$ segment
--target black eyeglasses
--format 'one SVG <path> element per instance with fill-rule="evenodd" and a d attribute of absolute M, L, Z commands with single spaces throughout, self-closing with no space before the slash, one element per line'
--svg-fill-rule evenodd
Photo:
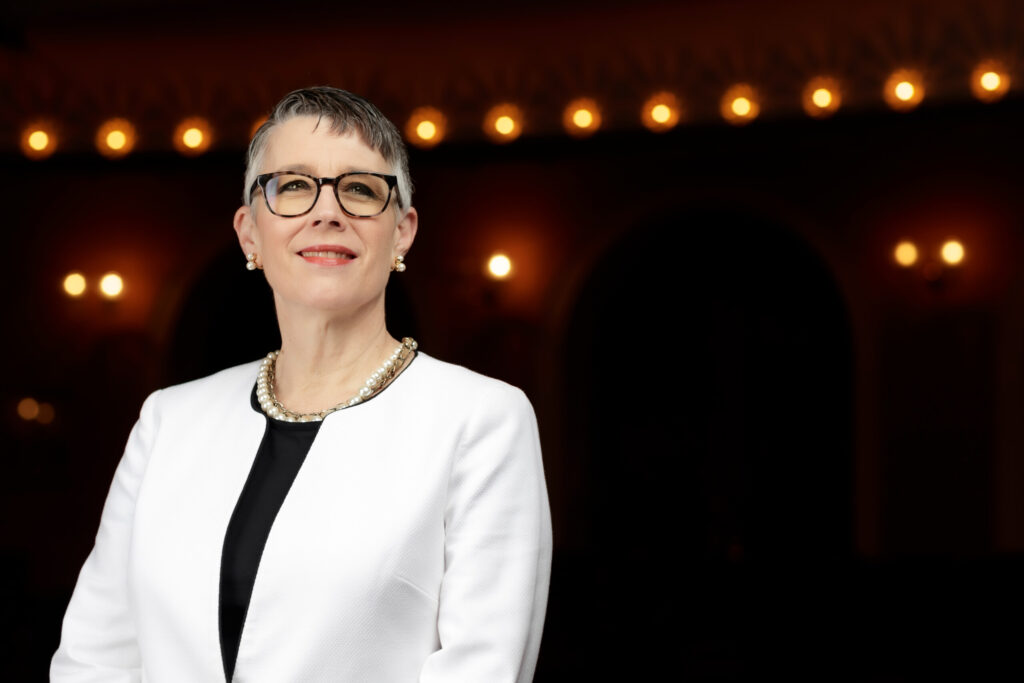
<path fill-rule="evenodd" d="M 283 217 L 294 217 L 303 215 L 312 210 L 318 200 L 323 184 L 334 185 L 334 193 L 341 209 L 349 216 L 361 218 L 373 217 L 383 213 L 389 204 L 392 192 L 397 184 L 397 176 L 368 172 L 348 172 L 333 178 L 320 178 L 307 174 L 289 171 L 280 171 L 258 175 L 250 190 L 250 197 L 257 187 L 262 189 L 268 209 L 275 215 Z"/>

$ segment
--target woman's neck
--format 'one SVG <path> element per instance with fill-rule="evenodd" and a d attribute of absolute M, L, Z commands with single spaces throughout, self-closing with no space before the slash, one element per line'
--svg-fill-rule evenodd
<path fill-rule="evenodd" d="M 386 330 L 382 304 L 378 310 L 347 317 L 320 311 L 297 312 L 279 306 L 278 317 L 282 338 L 282 348 L 275 367 L 275 392 L 280 403 L 292 411 L 299 413 L 318 412 L 354 397 L 373 371 L 379 368 L 399 344 Z"/>

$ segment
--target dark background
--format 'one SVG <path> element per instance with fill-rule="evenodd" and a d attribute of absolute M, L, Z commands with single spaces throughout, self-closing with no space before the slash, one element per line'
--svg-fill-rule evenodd
<path fill-rule="evenodd" d="M 555 529 L 555 562 L 537 680 L 833 680 L 837 681 L 1020 680 L 1024 565 L 1024 316 L 1022 154 L 1024 4 L 1015 2 L 834 2 L 518 3 L 501 6 L 374 4 L 319 6 L 255 2 L 243 10 L 191 2 L 94 3 L 44 2 L 12 9 L 0 25 L 0 119 L 5 367 L 0 395 L 4 471 L 0 518 L 5 670 L 12 680 L 43 680 L 78 569 L 91 546 L 107 487 L 140 404 L 149 391 L 260 356 L 278 345 L 268 289 L 259 275 L 247 272 L 230 224 L 241 193 L 244 148 L 252 124 L 291 88 L 326 83 L 366 94 L 401 126 L 414 108 L 431 104 L 448 116 L 448 135 L 436 148 L 411 151 L 421 228 L 404 274 L 391 279 L 389 327 L 396 336 L 414 335 L 428 353 L 522 386 L 538 412 Z M 906 66 L 923 72 L 927 92 L 922 105 L 907 114 L 889 110 L 880 93 L 888 73 Z M 126 116 L 140 129 L 137 149 L 124 160 L 107 160 L 92 148 L 95 128 L 110 116 Z M 810 119 L 798 105 L 806 80 L 826 72 L 843 83 L 843 106 L 828 120 Z M 1006 98 L 988 105 L 972 98 L 967 79 L 978 62 L 1002 58 L 1015 82 Z M 526 133 L 508 145 L 494 144 L 480 132 L 484 111 L 501 101 L 515 101 L 526 113 Z M 125 276 L 126 294 L 118 301 L 64 296 L 60 281 L 72 269 L 94 280 L 110 269 Z M 762 114 L 748 126 L 728 126 L 717 113 L 724 89 L 741 80 L 759 89 Z M 657 90 L 673 90 L 685 103 L 683 123 L 657 135 L 640 125 L 640 104 Z M 209 118 L 216 137 L 208 153 L 187 159 L 174 151 L 169 138 L 179 120 L 196 114 Z M 561 108 L 577 95 L 600 102 L 605 122 L 592 138 L 574 139 L 561 130 Z M 22 128 L 40 117 L 56 123 L 60 147 L 46 160 L 27 160 L 17 147 Z M 21 420 L 14 407 L 27 395 L 55 406 L 51 424 Z M 511 255 L 516 271 L 503 283 L 484 277 L 485 259 L 498 249 Z M 937 250 L 949 236 L 963 241 L 967 256 L 959 268 L 940 267 Z M 901 238 L 917 242 L 922 265 L 901 270 L 890 255 Z"/>

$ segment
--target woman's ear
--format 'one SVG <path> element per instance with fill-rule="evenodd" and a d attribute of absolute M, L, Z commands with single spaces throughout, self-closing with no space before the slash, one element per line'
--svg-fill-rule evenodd
<path fill-rule="evenodd" d="M 418 214 L 414 207 L 411 206 L 396 226 L 395 255 L 405 255 L 411 247 L 417 233 L 418 221 Z"/>
<path fill-rule="evenodd" d="M 255 225 L 252 214 L 252 209 L 248 206 L 241 206 L 236 212 L 234 216 L 234 228 L 244 254 L 259 253 L 259 246 L 257 240 Z"/>

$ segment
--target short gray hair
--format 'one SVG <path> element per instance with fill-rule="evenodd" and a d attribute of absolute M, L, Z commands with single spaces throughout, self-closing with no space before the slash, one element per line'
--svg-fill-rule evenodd
<path fill-rule="evenodd" d="M 397 178 L 397 203 L 400 210 L 410 208 L 413 188 L 409 172 L 407 150 L 398 129 L 368 100 L 347 91 L 327 86 L 318 86 L 296 90 L 286 95 L 276 104 L 268 118 L 256 131 L 249 145 L 246 161 L 245 184 L 243 190 L 243 202 L 250 206 L 252 201 L 250 190 L 260 170 L 270 134 L 275 126 L 299 116 L 312 116 L 330 123 L 330 132 L 341 136 L 351 130 L 358 134 L 366 144 L 379 153 L 392 168 Z"/>

